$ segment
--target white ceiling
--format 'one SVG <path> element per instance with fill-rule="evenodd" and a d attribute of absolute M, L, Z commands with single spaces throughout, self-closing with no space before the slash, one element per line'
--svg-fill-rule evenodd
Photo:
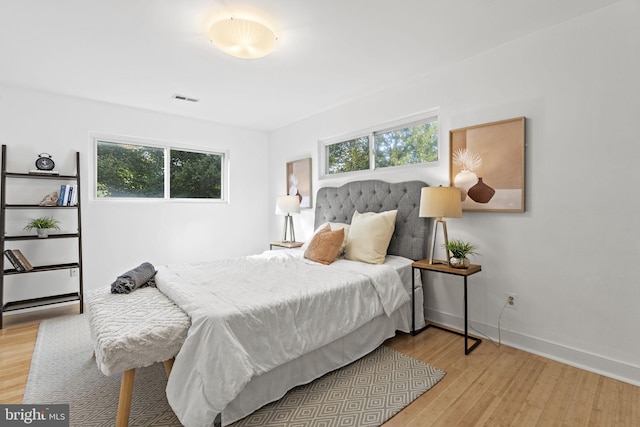
<path fill-rule="evenodd" d="M 276 129 L 347 101 L 415 77 L 536 31 L 611 4 L 618 0 L 10 0 L 0 0 L 0 83 L 47 91 L 198 118 L 241 127 L 267 131 Z M 214 21 L 231 16 L 256 19 L 272 28 L 279 38 L 276 50 L 269 56 L 255 60 L 238 59 L 225 55 L 207 40 L 206 30 Z M 198 104 L 171 99 L 175 93 L 200 99 Z"/>

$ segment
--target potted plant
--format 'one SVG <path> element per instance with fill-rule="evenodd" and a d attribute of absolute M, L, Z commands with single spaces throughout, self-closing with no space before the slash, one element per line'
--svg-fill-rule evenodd
<path fill-rule="evenodd" d="M 53 229 L 60 230 L 59 221 L 53 218 L 45 217 L 41 217 L 39 218 L 31 219 L 28 223 L 24 228 L 25 230 L 29 231 L 33 229 L 36 229 L 39 238 L 44 238 L 48 237 L 48 230 Z"/>
<path fill-rule="evenodd" d="M 469 242 L 465 242 L 461 240 L 457 239 L 453 239 L 443 246 L 453 255 L 449 258 L 449 266 L 456 268 L 466 268 L 470 265 L 470 261 L 466 256 L 478 254 L 476 252 L 477 246 Z"/>

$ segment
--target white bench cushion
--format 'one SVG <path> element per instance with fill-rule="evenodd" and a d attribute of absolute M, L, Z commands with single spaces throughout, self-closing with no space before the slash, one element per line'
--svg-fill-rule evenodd
<path fill-rule="evenodd" d="M 190 323 L 189 316 L 157 289 L 153 287 L 142 288 L 128 294 L 111 294 L 109 286 L 86 292 L 86 300 L 90 318 L 90 327 L 97 365 L 103 374 L 108 376 L 136 368 L 148 366 L 175 357 L 185 340 Z"/>

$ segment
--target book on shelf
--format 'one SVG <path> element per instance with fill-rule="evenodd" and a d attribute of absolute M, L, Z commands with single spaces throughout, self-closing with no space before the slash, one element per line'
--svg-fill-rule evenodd
<path fill-rule="evenodd" d="M 68 206 L 76 206 L 77 204 L 77 191 L 78 193 L 77 185 L 72 185 L 71 187 L 71 191 L 70 195 L 68 199 Z"/>
<path fill-rule="evenodd" d="M 66 197 L 66 206 L 72 206 L 72 202 L 74 193 L 75 193 L 75 189 L 73 185 L 70 185 L 68 189 L 68 193 Z"/>
<path fill-rule="evenodd" d="M 65 199 L 65 194 L 67 186 L 68 185 L 62 184 L 60 187 L 59 196 L 57 204 L 59 206 L 63 206 L 63 203 Z"/>
<path fill-rule="evenodd" d="M 57 204 L 59 206 L 77 206 L 77 185 L 72 185 L 62 184 L 60 188 L 59 197 Z"/>
<path fill-rule="evenodd" d="M 59 171 L 55 171 L 53 170 L 49 171 L 43 170 L 30 170 L 29 173 L 31 175 L 50 176 L 58 176 L 60 175 Z"/>
<path fill-rule="evenodd" d="M 33 266 L 32 265 L 20 250 L 16 249 L 11 250 L 11 251 L 15 256 L 18 260 L 24 269 L 24 271 L 29 271 L 33 270 Z"/>
<path fill-rule="evenodd" d="M 26 271 L 13 252 L 9 249 L 8 249 L 4 251 L 5 256 L 7 257 L 15 269 L 17 271 L 22 272 Z"/>

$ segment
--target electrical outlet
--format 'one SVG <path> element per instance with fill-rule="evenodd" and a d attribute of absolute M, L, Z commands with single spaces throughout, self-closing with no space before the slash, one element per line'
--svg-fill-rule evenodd
<path fill-rule="evenodd" d="M 506 303 L 508 308 L 517 309 L 518 307 L 518 299 L 517 294 L 508 292 L 505 292 Z"/>
<path fill-rule="evenodd" d="M 73 268 L 71 269 L 70 270 L 70 276 L 73 277 L 77 277 L 78 275 L 78 268 Z"/>

